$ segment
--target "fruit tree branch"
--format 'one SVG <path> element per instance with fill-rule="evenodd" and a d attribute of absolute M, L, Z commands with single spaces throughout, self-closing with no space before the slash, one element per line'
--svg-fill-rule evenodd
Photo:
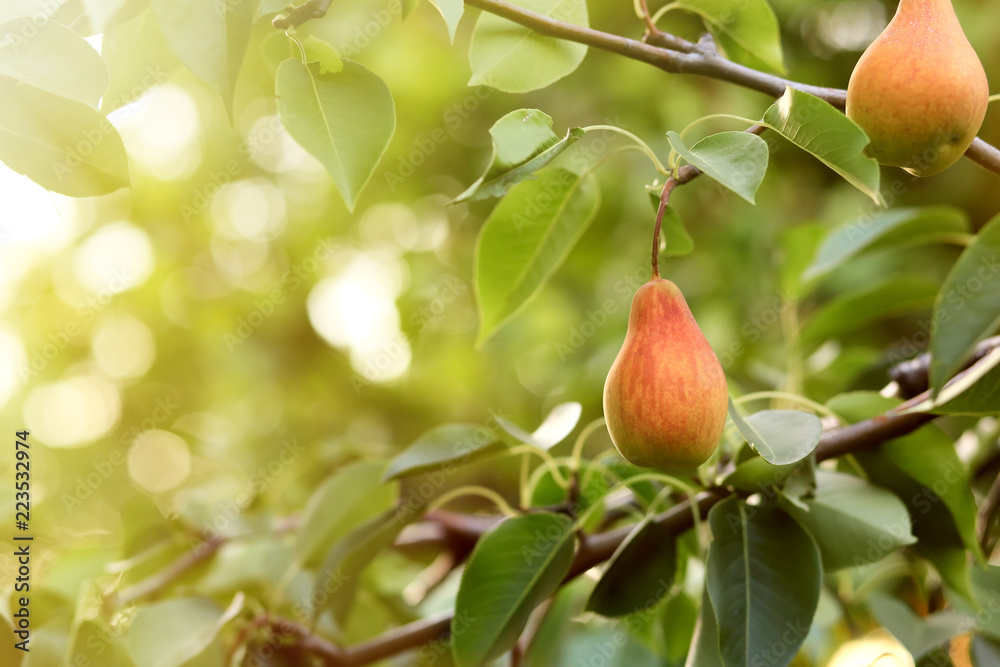
<path fill-rule="evenodd" d="M 756 70 L 730 61 L 718 54 L 710 44 L 695 44 L 660 31 L 648 33 L 643 42 L 559 21 L 501 0 L 465 0 L 466 4 L 510 20 L 540 34 L 583 44 L 650 64 L 669 73 L 680 74 L 695 74 L 728 82 L 778 98 L 788 86 L 823 99 L 839 109 L 843 109 L 846 102 L 846 90 L 808 85 Z M 1000 174 L 1000 150 L 977 137 L 964 155 L 989 171 Z"/>

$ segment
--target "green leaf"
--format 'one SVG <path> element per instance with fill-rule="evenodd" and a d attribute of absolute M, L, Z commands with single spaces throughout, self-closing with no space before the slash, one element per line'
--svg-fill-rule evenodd
<path fill-rule="evenodd" d="M 319 66 L 319 74 L 333 74 L 343 70 L 343 61 L 340 55 L 332 45 L 313 34 L 309 34 L 302 42 L 307 58 L 310 63 L 316 62 Z"/>
<path fill-rule="evenodd" d="M 348 616 L 361 573 L 384 548 L 389 547 L 407 523 L 407 517 L 395 509 L 389 509 L 361 524 L 335 544 L 316 573 L 313 590 L 312 600 L 325 600 L 325 603 L 317 604 L 312 610 L 312 619 L 316 619 L 328 608 L 332 609 L 335 620 L 342 625 Z M 417 518 L 415 513 L 410 519 Z"/>
<path fill-rule="evenodd" d="M 532 30 L 491 13 L 483 12 L 478 18 L 471 39 L 469 54 L 472 76 L 468 85 L 486 85 L 505 92 L 522 93 L 546 87 L 574 71 L 582 61 L 587 51 L 586 45 L 541 35 Z M 586 0 L 518 0 L 515 5 L 553 19 L 583 27 L 589 27 Z"/>
<path fill-rule="evenodd" d="M 672 148 L 693 166 L 698 167 L 701 171 L 751 204 L 755 203 L 754 198 L 766 172 L 769 154 L 766 142 L 757 135 L 744 132 L 723 132 L 706 137 L 689 149 L 678 133 L 670 131 L 667 136 Z"/>
<path fill-rule="evenodd" d="M 125 642 L 117 637 L 119 632 L 93 620 L 84 620 L 76 628 L 65 665 L 99 665 L 103 667 L 137 667 Z M 3 665 L 12 665 L 16 667 L 19 663 L 9 663 L 5 661 Z"/>
<path fill-rule="evenodd" d="M 767 462 L 773 465 L 786 465 L 800 460 L 812 453 L 819 441 L 822 434 L 822 425 L 819 418 L 810 413 L 794 410 L 766 410 L 755 413 L 744 419 L 739 413 L 730 399 L 729 408 L 729 415 L 744 438 Z"/>
<path fill-rule="evenodd" d="M 697 13 L 704 19 L 708 28 L 716 37 L 723 36 L 737 45 L 775 71 L 784 72 L 784 68 L 778 21 L 767 0 L 743 0 L 736 2 L 729 0 L 679 0 L 675 5 L 680 8 Z"/>
<path fill-rule="evenodd" d="M 297 540 L 294 548 L 297 564 L 305 563 L 324 545 L 335 541 L 365 520 L 387 509 L 396 497 L 394 485 L 381 483 L 383 464 L 379 462 L 366 461 L 351 464 L 340 469 L 316 489 L 303 512 Z"/>
<path fill-rule="evenodd" d="M 687 230 L 681 218 L 674 208 L 668 204 L 665 209 L 661 224 L 661 253 L 670 256 L 683 256 L 691 253 L 694 249 L 694 242 Z M 654 210 L 658 212 L 662 185 L 647 185 L 646 190 Z"/>
<path fill-rule="evenodd" d="M 336 185 L 349 210 L 353 210 L 359 193 L 368 181 L 384 153 L 395 130 L 396 119 L 392 96 L 382 80 L 358 63 L 345 59 L 343 70 L 333 74 L 320 74 L 317 66 L 309 67 L 294 59 L 287 59 L 278 68 L 275 81 L 279 116 L 293 138 L 322 163 Z"/>
<path fill-rule="evenodd" d="M 91 26 L 95 33 L 104 33 L 106 29 L 118 12 L 125 6 L 126 0 L 81 0 L 87 12 Z"/>
<path fill-rule="evenodd" d="M 483 226 L 477 240 L 475 258 L 476 289 L 480 318 L 480 327 L 477 345 L 481 345 L 506 321 L 527 305 L 563 262 L 596 215 L 599 205 L 599 192 L 596 180 L 592 175 L 581 177 L 566 169 L 545 169 L 538 173 L 538 179 L 519 183 L 501 200 Z"/>
<path fill-rule="evenodd" d="M 453 44 L 457 27 L 464 11 L 464 0 L 429 0 L 433 6 L 437 9 L 446 22 L 450 40 Z"/>
<path fill-rule="evenodd" d="M 788 88 L 783 96 L 766 111 L 761 123 L 777 132 L 797 146 L 816 157 L 877 203 L 882 204 L 879 188 L 880 174 L 878 163 L 863 152 L 869 141 L 863 131 L 830 104 L 814 96 Z"/>
<path fill-rule="evenodd" d="M 506 521 L 479 540 L 463 574 L 455 605 L 455 619 L 463 619 L 468 626 L 453 634 L 452 647 L 456 667 L 477 667 L 499 656 L 515 644 L 535 607 L 552 594 L 569 571 L 574 552 L 573 521 L 567 516 L 544 513 L 522 515 Z"/>
<path fill-rule="evenodd" d="M 694 636 L 691 643 L 691 652 L 684 667 L 725 667 L 719 651 L 719 630 L 715 612 L 712 606 L 707 585 L 703 590 L 702 602 Z"/>
<path fill-rule="evenodd" d="M 635 526 L 624 542 L 618 547 L 588 600 L 586 610 L 613 617 L 648 611 L 670 592 L 676 570 L 677 560 L 675 539 L 670 528 L 656 523 L 648 516 Z"/>
<path fill-rule="evenodd" d="M 823 578 L 819 550 L 810 535 L 785 513 L 770 506 L 748 506 L 734 496 L 715 505 L 709 513 L 712 540 L 707 561 L 707 586 L 719 627 L 720 653 L 727 667 L 751 667 L 752 661 L 767 652 L 776 659 L 768 665 L 783 667 L 789 663 L 805 639 L 818 603 Z M 771 649 L 780 644 L 788 650 L 779 658 Z"/>
<path fill-rule="evenodd" d="M 916 406 L 912 411 L 924 411 L 942 414 L 977 416 L 995 415 L 1000 413 L 1000 350 L 995 350 L 979 361 L 958 380 L 946 386 L 929 406 Z"/>
<path fill-rule="evenodd" d="M 60 96 L 76 100 L 97 109 L 99 99 L 108 87 L 109 80 L 108 67 L 90 44 L 77 33 L 61 24 L 47 19 L 23 17 L 0 24 L 0 74 Z"/>
<path fill-rule="evenodd" d="M 151 87 L 165 82 L 181 64 L 168 45 L 151 8 L 147 8 L 136 16 L 122 22 L 116 22 L 109 26 L 103 38 L 101 54 L 110 71 L 110 83 L 101 103 L 101 110 L 108 113 L 136 99 Z"/>
<path fill-rule="evenodd" d="M 478 454 L 502 448 L 504 444 L 490 428 L 476 424 L 444 424 L 430 430 L 422 435 L 389 463 L 382 480 L 386 481 L 435 469 L 444 468 L 449 469 L 454 466 L 463 464 Z"/>
<path fill-rule="evenodd" d="M 582 404 L 575 402 L 567 402 L 555 406 L 546 417 L 541 425 L 531 433 L 525 431 L 515 424 L 499 416 L 493 417 L 503 430 L 520 442 L 532 445 L 540 449 L 548 450 L 563 441 L 573 430 L 577 424 L 582 413 Z"/>
<path fill-rule="evenodd" d="M 1000 286 L 996 280 L 1000 275 L 1000 264 L 997 257 L 1000 252 L 1000 214 L 982 228 L 970 246 L 965 249 L 947 277 L 936 302 L 931 335 L 930 349 L 932 356 L 930 371 L 931 388 L 936 395 L 944 384 L 961 366 L 978 342 L 993 334 L 1000 325 Z"/>
<path fill-rule="evenodd" d="M 225 0 L 210 2 L 203 0 L 149 0 L 168 42 L 181 61 L 200 78 L 219 92 L 227 109 L 231 112 L 236 81 L 248 45 L 258 0 Z"/>
<path fill-rule="evenodd" d="M 803 274 L 802 279 L 806 281 L 825 275 L 845 264 L 852 258 L 866 251 L 890 247 L 897 248 L 908 247 L 932 241 L 940 236 L 965 233 L 969 228 L 968 216 L 963 210 L 946 206 L 931 206 L 893 209 L 855 220 L 840 226 L 826 236 L 814 260 Z"/>
<path fill-rule="evenodd" d="M 1000 591 L 1000 567 L 988 564 L 984 566 L 972 568 L 970 572 L 971 588 L 976 608 L 968 608 L 964 610 L 971 615 L 976 615 L 982 609 L 990 613 L 978 615 L 978 630 L 995 640 L 1000 640 L 1000 616 L 997 612 L 998 589 Z M 961 603 L 965 601 L 959 601 L 958 608 L 969 607 Z"/>
<path fill-rule="evenodd" d="M 907 650 L 916 660 L 946 642 L 951 638 L 969 631 L 970 618 L 954 610 L 946 610 L 922 618 L 905 602 L 895 597 L 876 592 L 868 599 L 868 604 L 877 621 L 891 633 Z"/>
<path fill-rule="evenodd" d="M 982 554 L 975 534 L 976 507 L 966 471 L 958 457 L 952 440 L 934 425 L 928 425 L 909 435 L 883 443 L 876 451 L 856 452 L 855 456 L 865 469 L 872 481 L 893 491 L 908 504 L 914 523 L 914 534 L 923 542 L 922 522 L 924 518 L 931 518 L 930 511 L 942 501 L 952 518 L 957 532 L 965 546 L 980 558 Z M 874 392 L 855 392 L 836 396 L 827 405 L 837 414 L 852 423 L 875 417 L 897 406 L 899 401 L 882 397 Z M 907 484 L 905 478 L 900 479 L 900 472 L 918 485 Z"/>
<path fill-rule="evenodd" d="M 178 667 L 197 657 L 207 650 L 211 650 L 218 655 L 218 660 L 207 664 L 223 665 L 221 647 L 214 645 L 219 629 L 219 622 L 222 617 L 222 612 L 213 601 L 206 598 L 175 598 L 140 608 L 134 619 L 128 632 L 129 643 L 136 664 L 146 667 Z"/>
<path fill-rule="evenodd" d="M 552 118 L 537 109 L 521 109 L 509 113 L 497 121 L 490 130 L 493 143 L 493 156 L 487 171 L 464 192 L 455 198 L 454 202 L 476 201 L 493 197 L 502 197 L 511 186 L 530 177 L 583 135 L 583 130 L 576 128 L 570 129 L 561 141 L 552 131 Z"/>
<path fill-rule="evenodd" d="M 50 190 L 69 196 L 86 197 L 107 194 L 130 184 L 128 162 L 120 136 L 107 118 L 86 104 L 58 96 L 24 84 L 9 86 L 0 96 L 0 159 L 11 168 Z"/>
<path fill-rule="evenodd" d="M 825 305 L 802 326 L 801 337 L 804 342 L 820 343 L 830 339 L 836 339 L 854 331 L 867 329 L 874 323 L 893 317 L 903 315 L 931 306 L 937 296 L 938 288 L 933 282 L 921 277 L 903 275 L 890 277 L 876 284 L 851 293 L 841 295 Z"/>
<path fill-rule="evenodd" d="M 783 508 L 809 531 L 819 546 L 825 571 L 833 571 L 849 567 L 855 567 L 880 560 L 900 547 L 912 544 L 916 541 L 911 532 L 911 521 L 906 506 L 893 494 L 852 475 L 834 473 L 822 470 L 816 470 L 817 487 L 815 497 L 804 501 L 809 511 L 804 511 L 792 502 Z"/>

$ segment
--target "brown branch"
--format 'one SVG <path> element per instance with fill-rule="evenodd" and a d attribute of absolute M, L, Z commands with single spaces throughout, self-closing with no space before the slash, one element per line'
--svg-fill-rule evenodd
<path fill-rule="evenodd" d="M 187 552 L 164 569 L 133 585 L 121 591 L 111 598 L 115 606 L 121 606 L 130 604 L 141 598 L 148 596 L 167 587 L 187 572 L 214 555 L 229 539 L 221 537 L 215 537 L 200 544 L 195 548 Z"/>
<path fill-rule="evenodd" d="M 924 391 L 929 388 L 929 382 L 928 373 L 931 362 L 931 357 L 930 353 L 924 353 L 911 360 L 893 366 L 889 372 L 889 378 L 898 384 L 902 396 L 909 397 Z M 1000 347 L 1000 335 L 987 339 L 978 344 L 970 357 L 960 370 L 964 370 L 973 365 L 993 350 Z"/>
<path fill-rule="evenodd" d="M 735 84 L 776 98 L 783 95 L 787 86 L 822 98 L 840 110 L 846 105 L 846 90 L 814 86 L 793 81 L 737 64 L 722 57 L 709 45 L 700 43 L 696 45 L 659 31 L 647 34 L 643 42 L 559 21 L 499 0 L 465 0 L 466 4 L 505 18 L 540 34 L 583 44 L 649 64 L 673 74 L 695 74 Z M 965 156 L 990 171 L 1000 174 L 1000 150 L 977 137 L 966 152 Z"/>
<path fill-rule="evenodd" d="M 326 15 L 333 0 L 309 0 L 299 6 L 290 6 L 283 15 L 276 16 L 272 21 L 272 25 L 276 28 L 282 30 L 296 27 L 309 20 L 318 19 Z"/>

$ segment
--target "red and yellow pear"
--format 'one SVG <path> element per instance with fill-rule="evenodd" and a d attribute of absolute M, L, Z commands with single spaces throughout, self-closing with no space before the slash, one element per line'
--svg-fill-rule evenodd
<path fill-rule="evenodd" d="M 716 450 L 725 425 L 728 406 L 727 384 L 721 365 L 694 318 L 680 290 L 671 281 L 655 277 L 637 290 L 633 300 L 625 341 L 609 372 L 604 389 L 603 403 L 607 428 L 619 453 L 633 464 L 644 467 L 693 469 L 707 460 Z"/>
<path fill-rule="evenodd" d="M 972 143 L 983 122 L 989 98 L 987 78 L 982 64 L 959 23 L 950 0 L 901 0 L 896 13 L 886 28 L 861 56 L 851 76 L 847 91 L 846 113 L 870 138 L 868 154 L 883 164 L 900 167 L 917 176 L 929 176 L 939 173 L 957 161 Z"/>

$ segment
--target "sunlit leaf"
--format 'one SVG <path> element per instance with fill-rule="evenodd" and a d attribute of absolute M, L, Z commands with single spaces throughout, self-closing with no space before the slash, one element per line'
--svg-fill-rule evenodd
<path fill-rule="evenodd" d="M 461 0 L 429 0 L 431 3 L 439 12 L 446 22 L 450 41 L 454 42 L 455 32 L 464 11 L 465 3 Z"/>
<path fill-rule="evenodd" d="M 493 142 L 493 156 L 486 172 L 464 192 L 457 197 L 454 202 L 475 201 L 492 197 L 502 197 L 512 185 L 530 177 L 583 135 L 583 131 L 578 128 L 571 129 L 561 141 L 553 132 L 551 117 L 536 109 L 522 109 L 509 113 L 497 121 L 490 130 Z"/>
<path fill-rule="evenodd" d="M 667 135 L 672 148 L 691 164 L 697 167 L 705 174 L 750 203 L 754 203 L 754 197 L 766 172 L 769 154 L 766 142 L 757 135 L 744 132 L 724 132 L 708 136 L 689 148 L 684 143 L 683 139 L 675 132 L 670 131 Z"/>
<path fill-rule="evenodd" d="M 570 434 L 577 424 L 582 413 L 582 407 L 580 403 L 574 402 L 568 402 L 556 406 L 546 417 L 541 425 L 533 432 L 529 433 L 518 426 L 503 418 L 495 416 L 496 421 L 504 430 L 518 441 L 529 444 L 544 450 L 550 449 L 561 442 Z"/>
<path fill-rule="evenodd" d="M 82 0 L 84 6 L 86 10 L 92 27 L 96 33 L 103 33 L 108 25 L 118 12 L 124 7 L 127 0 Z"/>
<path fill-rule="evenodd" d="M 723 36 L 765 64 L 774 71 L 783 72 L 784 68 L 778 21 L 768 2 L 764 0 L 743 0 L 734 3 L 730 0 L 680 0 L 674 4 L 680 8 L 695 12 L 702 16 L 711 32 L 718 37 Z"/>
<path fill-rule="evenodd" d="M 476 286 L 480 316 L 478 343 L 482 344 L 506 321 L 527 305 L 563 262 L 596 215 L 599 205 L 599 193 L 596 181 L 591 174 L 583 178 L 566 169 L 547 169 L 539 172 L 537 179 L 519 183 L 501 200 L 483 226 L 477 239 L 475 264 Z"/>
<path fill-rule="evenodd" d="M 816 447 L 822 434 L 822 425 L 818 417 L 810 413 L 793 410 L 764 410 L 743 418 L 730 400 L 729 414 L 740 433 L 753 448 L 769 463 L 776 465 L 785 465 L 796 462 L 809 455 Z"/>
<path fill-rule="evenodd" d="M 74 31 L 52 20 L 24 17 L 0 24 L 0 74 L 31 85 L 57 95 L 79 101 L 96 108 L 109 83 L 108 67 L 90 44 Z"/>
<path fill-rule="evenodd" d="M 830 104 L 814 96 L 788 88 L 783 96 L 766 111 L 761 123 L 776 131 L 794 144 L 816 157 L 877 203 L 882 203 L 879 191 L 880 172 L 878 163 L 863 152 L 869 141 L 863 131 Z"/>
<path fill-rule="evenodd" d="M 214 643 L 219 630 L 218 622 L 222 617 L 222 612 L 213 601 L 206 598 L 174 598 L 139 609 L 128 631 L 130 648 L 137 664 L 146 667 L 178 667 L 207 651 L 212 651 L 218 659 L 203 664 L 223 666 L 221 647 Z"/>
<path fill-rule="evenodd" d="M 258 0 L 215 1 L 195 0 L 150 0 L 164 35 L 174 51 L 188 68 L 204 81 L 218 90 L 227 109 L 231 109 L 236 80 L 243 61 L 249 40 Z"/>
<path fill-rule="evenodd" d="M 110 71 L 110 84 L 101 102 L 101 110 L 108 113 L 138 98 L 149 88 L 166 82 L 181 63 L 169 47 L 151 8 L 147 8 L 135 16 L 125 21 L 111 23 L 102 39 L 101 54 Z"/>
<path fill-rule="evenodd" d="M 469 86 L 486 85 L 506 92 L 521 93 L 545 87 L 573 72 L 582 61 L 587 51 L 586 45 L 541 35 L 530 29 L 488 12 L 483 12 L 479 16 L 472 35 L 469 53 L 472 75 Z M 589 27 L 586 0 L 519 0 L 514 4 L 550 18 L 583 27 Z"/>
<path fill-rule="evenodd" d="M 275 84 L 280 118 L 293 138 L 322 163 L 336 185 L 348 208 L 352 210 L 362 189 L 369 180 L 386 149 L 395 130 L 395 110 L 391 94 L 380 78 L 355 61 L 343 60 L 343 70 L 332 74 L 320 74 L 318 65 L 307 66 L 294 59 L 288 59 L 278 67 Z"/>
<path fill-rule="evenodd" d="M 0 159 L 11 168 L 50 190 L 69 196 L 86 197 L 107 194 L 130 184 L 128 161 L 121 138 L 106 117 L 86 104 L 58 96 L 24 84 L 17 84 L 0 91 Z"/>

